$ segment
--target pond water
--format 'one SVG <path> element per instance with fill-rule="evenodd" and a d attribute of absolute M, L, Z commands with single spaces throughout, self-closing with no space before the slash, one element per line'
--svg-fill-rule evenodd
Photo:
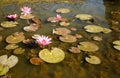
<path fill-rule="evenodd" d="M 32 32 L 27 32 L 23 30 L 23 27 L 28 26 L 27 22 L 26 24 L 26 20 L 18 18 L 18 20 L 17 20 L 19 24 L 15 27 L 11 28 L 7 28 L 1 27 L 5 29 L 1 31 L 0 30 L 0 35 L 1 35 L 3 39 L 0 43 L 0 55 L 4 55 L 5 54 L 10 55 L 14 55 L 13 50 L 6 50 L 5 48 L 8 44 L 5 40 L 7 36 L 11 35 L 12 33 L 19 32 L 23 32 L 25 36 L 25 39 L 31 38 L 34 34 L 44 35 L 48 36 L 52 38 L 52 44 L 50 44 L 47 48 L 49 49 L 53 47 L 57 47 L 62 49 L 65 53 L 65 58 L 62 62 L 54 64 L 45 62 L 37 66 L 30 63 L 29 60 L 31 58 L 32 54 L 31 50 L 33 51 L 33 55 L 39 56 L 38 55 L 38 54 L 42 48 L 38 47 L 29 47 L 23 44 L 22 42 L 18 43 L 19 46 L 25 49 L 25 52 L 21 54 L 16 55 L 18 57 L 19 61 L 15 67 L 11 68 L 7 74 L 11 76 L 11 78 L 119 78 L 120 76 L 120 55 L 119 50 L 114 49 L 113 46 L 112 42 L 120 39 L 119 32 L 114 29 L 111 29 L 113 24 L 111 26 L 111 20 L 114 20 L 120 22 L 120 19 L 114 18 L 112 17 L 110 12 L 115 10 L 119 10 L 120 11 L 119 7 L 120 3 L 118 2 L 112 1 L 114 2 L 99 0 L 85 0 L 85 1 L 77 3 L 72 3 L 52 2 L 45 2 L 27 3 L 19 4 L 15 3 L 6 5 L 0 7 L 0 22 L 2 22 L 6 20 L 7 15 L 16 13 L 20 16 L 21 13 L 20 8 L 24 6 L 26 6 L 31 7 L 32 13 L 33 14 L 37 17 L 41 19 L 42 27 L 37 30 L 38 31 Z M 48 17 L 56 16 L 56 9 L 60 9 L 58 8 L 67 8 L 71 11 L 69 12 L 71 13 L 61 14 L 61 16 L 66 18 L 71 22 L 69 26 L 62 28 L 67 28 L 69 29 L 73 27 L 78 29 L 76 30 L 78 31 L 72 31 L 71 35 L 80 34 L 84 37 L 76 40 L 78 42 L 70 43 L 63 42 L 58 39 L 58 35 L 52 33 L 53 29 L 63 27 L 56 23 L 51 23 L 46 21 Z M 77 46 L 81 41 L 89 41 L 94 43 L 98 45 L 100 49 L 96 52 L 86 52 L 82 51 L 82 52 L 77 54 L 71 53 L 68 49 L 73 46 Z M 97 25 L 98 25 L 102 27 L 109 28 L 113 31 L 109 33 L 90 33 L 85 31 L 84 27 L 87 25 L 92 25 L 90 24 Z M 101 64 L 96 65 L 86 62 L 85 57 L 88 55 L 94 55 L 98 56 L 101 60 Z M 75 18 L 76 13 L 77 14 L 89 14 L 93 16 L 94 18 L 94 22 L 83 21 L 79 21 L 81 20 Z M 103 40 L 101 41 L 96 41 L 92 39 L 95 36 L 99 36 L 103 38 Z M 0 77 L 0 78 L 4 78 L 2 77 Z"/>

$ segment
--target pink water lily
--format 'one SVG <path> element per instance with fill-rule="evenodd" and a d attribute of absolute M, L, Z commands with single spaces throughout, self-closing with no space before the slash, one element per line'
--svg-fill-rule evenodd
<path fill-rule="evenodd" d="M 7 18 L 17 18 L 17 14 L 10 14 L 12 15 L 8 15 Z"/>
<path fill-rule="evenodd" d="M 21 8 L 22 13 L 20 14 L 26 15 L 31 13 L 31 8 L 27 7 L 26 5 L 25 7 Z"/>
<path fill-rule="evenodd" d="M 62 15 L 58 14 L 56 16 L 56 20 L 59 21 L 60 21 L 62 17 L 60 16 Z"/>
<path fill-rule="evenodd" d="M 53 42 L 51 42 L 52 39 L 47 36 L 42 35 L 42 36 L 37 37 L 36 42 L 41 46 L 39 47 L 43 48 Z"/>
<path fill-rule="evenodd" d="M 7 18 L 9 21 L 16 21 L 16 20 L 18 16 L 17 14 L 10 14 L 12 15 L 8 15 Z"/>

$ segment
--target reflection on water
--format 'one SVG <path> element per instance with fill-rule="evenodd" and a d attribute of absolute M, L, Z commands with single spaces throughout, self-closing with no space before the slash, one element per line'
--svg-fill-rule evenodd
<path fill-rule="evenodd" d="M 11 28 L 6 28 L 5 27 L 3 31 L 0 31 L 0 35 L 2 35 L 3 39 L 0 43 L 0 55 L 6 54 L 10 55 L 13 54 L 13 50 L 6 50 L 4 49 L 5 47 L 8 43 L 5 42 L 6 37 L 10 35 L 15 32 L 24 32 L 26 39 L 29 38 L 35 34 L 42 34 L 47 35 L 53 38 L 53 44 L 47 48 L 56 47 L 58 47 L 64 50 L 66 55 L 65 59 L 61 62 L 56 64 L 49 64 L 45 62 L 38 66 L 33 66 L 35 65 L 30 64 L 29 59 L 31 56 L 31 50 L 34 50 L 33 54 L 39 55 L 38 54 L 41 49 L 42 48 L 36 47 L 32 48 L 26 47 L 23 43 L 19 43 L 18 45 L 26 50 L 25 53 L 21 54 L 22 55 L 17 55 L 19 59 L 19 63 L 7 73 L 13 77 L 11 78 L 119 78 L 120 74 L 120 69 L 119 67 L 120 63 L 117 61 L 120 61 L 120 55 L 117 50 L 113 49 L 112 45 L 112 41 L 115 40 L 114 35 L 116 34 L 113 34 L 114 32 L 106 34 L 100 33 L 96 34 L 92 34 L 87 32 L 83 29 L 84 26 L 90 24 L 100 25 L 104 27 L 108 27 L 109 29 L 109 21 L 107 21 L 106 17 L 108 14 L 107 8 L 106 10 L 105 7 L 112 7 L 110 6 L 106 6 L 108 3 L 104 5 L 104 4 L 103 0 L 85 0 L 85 2 L 73 4 L 74 3 L 65 3 L 53 2 L 49 3 L 45 2 L 31 3 L 25 3 L 21 5 L 15 4 L 10 4 L 6 6 L 1 7 L 0 10 L 0 18 L 1 16 L 0 22 L 4 21 L 7 19 L 5 17 L 10 14 L 16 13 L 20 16 L 20 8 L 24 6 L 28 6 L 32 8 L 32 13 L 37 17 L 41 18 L 42 20 L 42 28 L 39 28 L 37 31 L 29 33 L 30 32 L 25 32 L 22 27 L 27 26 L 27 25 L 26 21 L 19 18 L 18 21 L 19 23 L 17 27 Z M 65 28 L 69 28 L 74 27 L 78 30 L 72 33 L 73 34 L 77 33 L 82 34 L 83 38 L 78 40 L 76 43 L 72 43 L 70 44 L 62 42 L 57 39 L 58 36 L 52 34 L 52 29 L 60 27 L 56 22 L 54 27 L 52 23 L 45 22 L 48 17 L 55 16 L 57 13 L 54 11 L 59 8 L 67 8 L 71 10 L 71 12 L 67 14 L 61 14 L 62 16 L 68 18 L 71 22 L 74 18 L 75 20 L 75 21 L 71 23 L 71 25 Z M 98 52 L 89 53 L 83 52 L 79 54 L 73 54 L 68 51 L 69 47 L 73 46 L 77 46 L 77 44 L 82 41 L 91 41 L 97 44 L 100 48 Z M 80 21 L 80 20 L 75 19 L 75 15 L 80 13 L 83 13 L 90 14 L 94 17 L 95 21 L 93 23 Z M 95 55 L 101 58 L 102 63 L 98 65 L 94 65 L 90 64 L 85 61 L 85 56 L 90 54 Z M 97 35 L 103 37 L 103 41 L 99 42 L 95 41 L 93 41 L 92 37 Z"/>

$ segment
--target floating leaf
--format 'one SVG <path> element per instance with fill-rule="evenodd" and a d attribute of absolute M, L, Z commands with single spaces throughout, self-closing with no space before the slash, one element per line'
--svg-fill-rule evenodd
<path fill-rule="evenodd" d="M 21 15 L 20 18 L 23 19 L 31 19 L 35 17 L 35 16 L 31 14 L 26 14 L 28 15 Z"/>
<path fill-rule="evenodd" d="M 7 28 L 9 28 L 17 26 L 18 23 L 17 22 L 9 21 L 5 21 L 1 23 L 1 26 Z"/>
<path fill-rule="evenodd" d="M 9 66 L 10 68 L 14 67 L 17 63 L 18 61 L 18 57 L 13 55 L 11 55 L 8 59 L 8 56 L 7 55 L 4 55 L 0 56 L 0 64 L 2 64 L 4 66 Z"/>
<path fill-rule="evenodd" d="M 101 62 L 102 61 L 98 58 L 100 57 L 95 56 L 91 56 L 90 54 L 90 56 L 85 58 L 86 61 L 91 64 L 100 64 Z"/>
<path fill-rule="evenodd" d="M 6 38 L 6 42 L 11 43 L 18 43 L 24 40 L 25 38 L 24 34 L 21 32 L 18 32 L 14 33 Z"/>
<path fill-rule="evenodd" d="M 102 41 L 102 37 L 96 36 L 95 37 L 94 35 L 93 40 L 99 41 Z"/>
<path fill-rule="evenodd" d="M 69 13 L 71 11 L 69 9 L 65 8 L 60 8 L 55 11 L 58 13 Z"/>
<path fill-rule="evenodd" d="M 93 18 L 94 17 L 88 14 L 78 14 L 74 17 L 81 19 L 79 20 L 84 20 L 82 21 L 86 20 L 89 20 Z"/>
<path fill-rule="evenodd" d="M 77 41 L 76 37 L 75 37 L 71 35 L 63 35 L 65 36 L 60 36 L 59 38 L 61 41 L 70 43 L 75 42 Z"/>
<path fill-rule="evenodd" d="M 9 70 L 9 66 L 4 66 L 2 70 L 1 72 L 0 70 L 0 76 L 5 75 Z"/>
<path fill-rule="evenodd" d="M 29 26 L 24 27 L 24 30 L 28 32 L 33 32 L 37 30 L 39 26 L 36 25 L 38 24 L 34 24 Z"/>
<path fill-rule="evenodd" d="M 113 44 L 118 45 L 120 45 L 120 40 L 117 40 L 113 41 Z"/>
<path fill-rule="evenodd" d="M 69 51 L 73 53 L 80 53 L 81 52 L 79 48 L 75 47 L 70 47 Z"/>
<path fill-rule="evenodd" d="M 62 22 L 60 22 L 60 26 L 66 26 L 70 25 L 70 23 Z"/>
<path fill-rule="evenodd" d="M 78 48 L 81 50 L 89 52 L 96 51 L 100 48 L 95 44 L 91 42 L 80 42 L 80 45 L 78 45 Z"/>
<path fill-rule="evenodd" d="M 20 47 L 16 48 L 13 52 L 15 54 L 21 54 L 25 52 L 25 49 L 23 49 Z"/>
<path fill-rule="evenodd" d="M 7 61 L 8 56 L 7 55 L 3 55 L 1 56 L 0 57 L 0 64 L 4 65 Z"/>
<path fill-rule="evenodd" d="M 120 50 L 120 40 L 117 40 L 113 41 L 113 44 L 115 44 L 113 47 L 118 50 Z"/>
<path fill-rule="evenodd" d="M 53 34 L 62 35 L 67 35 L 71 33 L 71 31 L 69 29 L 65 28 L 55 28 L 57 29 L 53 29 Z"/>
<path fill-rule="evenodd" d="M 20 46 L 17 45 L 15 44 L 9 44 L 4 48 L 9 50 L 10 49 L 14 49 Z"/>
<path fill-rule="evenodd" d="M 107 28 L 103 28 L 103 33 L 109 33 L 113 30 Z"/>
<path fill-rule="evenodd" d="M 88 32 L 93 33 L 99 33 L 103 31 L 103 28 L 100 26 L 92 25 L 88 25 L 83 28 Z"/>
<path fill-rule="evenodd" d="M 50 52 L 48 49 L 44 49 L 39 52 L 39 57 L 46 62 L 51 63 L 56 63 L 60 62 L 65 58 L 65 54 L 64 51 L 60 50 L 62 49 L 56 48 L 52 48 L 52 50 Z"/>
<path fill-rule="evenodd" d="M 31 58 L 30 59 L 30 63 L 34 65 L 40 65 L 43 61 L 41 58 L 33 57 Z"/>

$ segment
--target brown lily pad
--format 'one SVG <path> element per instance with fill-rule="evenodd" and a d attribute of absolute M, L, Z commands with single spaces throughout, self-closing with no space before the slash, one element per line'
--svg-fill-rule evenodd
<path fill-rule="evenodd" d="M 16 32 L 6 38 L 6 42 L 11 43 L 18 43 L 24 40 L 25 38 L 24 33 L 20 32 Z"/>
<path fill-rule="evenodd" d="M 69 51 L 73 53 L 80 53 L 81 52 L 79 48 L 75 47 L 70 47 Z"/>
<path fill-rule="evenodd" d="M 32 57 L 31 59 L 30 57 L 30 63 L 34 65 L 39 65 L 44 61 L 40 58 L 36 57 Z"/>

